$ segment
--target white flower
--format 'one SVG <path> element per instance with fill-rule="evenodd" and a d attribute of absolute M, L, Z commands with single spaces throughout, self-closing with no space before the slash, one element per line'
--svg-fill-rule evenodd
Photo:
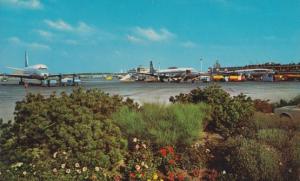
<path fill-rule="evenodd" d="M 148 169 L 148 165 L 146 164 L 143 166 L 147 169 Z"/>
<path fill-rule="evenodd" d="M 138 150 L 140 146 L 138 144 L 134 147 Z"/>
<path fill-rule="evenodd" d="M 57 171 L 56 167 L 55 169 L 54 167 L 53 172 L 56 173 Z"/>
<path fill-rule="evenodd" d="M 133 138 L 133 142 L 137 142 L 139 140 L 137 138 Z"/>
<path fill-rule="evenodd" d="M 141 168 L 139 165 L 136 165 L 135 168 L 138 172 Z"/>
<path fill-rule="evenodd" d="M 65 151 L 61 152 L 65 155 L 67 154 Z"/>
<path fill-rule="evenodd" d="M 144 166 L 146 164 L 143 162 L 141 162 L 141 165 Z"/>
<path fill-rule="evenodd" d="M 87 167 L 83 167 L 82 170 L 84 172 L 88 171 L 87 170 Z"/>
<path fill-rule="evenodd" d="M 25 171 L 23 171 L 23 175 L 27 175 L 27 172 Z"/>
<path fill-rule="evenodd" d="M 55 152 L 53 155 L 53 158 L 56 158 L 58 153 L 59 152 Z"/>
<path fill-rule="evenodd" d="M 79 163 L 75 163 L 75 167 L 78 168 L 80 167 Z"/>
<path fill-rule="evenodd" d="M 32 175 L 36 175 L 36 171 L 32 173 L 34 174 Z"/>
<path fill-rule="evenodd" d="M 290 167 L 288 170 L 289 173 L 292 173 L 292 169 Z"/>
<path fill-rule="evenodd" d="M 226 173 L 225 169 L 224 171 L 223 169 L 222 174 L 225 175 Z"/>
<path fill-rule="evenodd" d="M 80 171 L 82 170 L 78 169 L 75 171 L 79 174 L 82 172 Z"/>
<path fill-rule="evenodd" d="M 142 147 L 146 149 L 147 148 L 146 143 L 145 145 L 143 142 Z"/>
<path fill-rule="evenodd" d="M 66 165 L 67 164 L 61 164 L 61 168 L 64 169 Z"/>
<path fill-rule="evenodd" d="M 98 172 L 100 171 L 100 168 L 99 167 L 95 167 L 95 171 Z"/>
<path fill-rule="evenodd" d="M 72 171 L 70 169 L 66 169 L 66 173 L 68 174 Z"/>
<path fill-rule="evenodd" d="M 21 167 L 23 164 L 23 162 L 18 162 L 18 164 L 17 162 L 15 166 L 17 167 Z"/>

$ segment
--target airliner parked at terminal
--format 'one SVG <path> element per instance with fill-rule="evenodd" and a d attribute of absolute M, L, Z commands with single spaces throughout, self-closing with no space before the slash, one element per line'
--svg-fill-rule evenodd
<path fill-rule="evenodd" d="M 46 65 L 42 64 L 38 64 L 30 66 L 29 67 L 28 58 L 27 52 L 25 52 L 25 66 L 24 68 L 20 68 L 8 67 L 7 68 L 15 70 L 16 72 L 12 74 L 5 74 L 6 77 L 16 77 L 20 78 L 37 79 L 42 80 L 47 78 L 49 75 L 48 68 Z"/>

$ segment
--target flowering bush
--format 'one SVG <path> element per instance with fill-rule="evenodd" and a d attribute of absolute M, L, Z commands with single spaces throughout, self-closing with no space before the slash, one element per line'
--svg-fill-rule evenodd
<path fill-rule="evenodd" d="M 171 146 L 165 146 L 167 147 L 163 147 L 159 150 L 159 154 L 161 158 L 161 163 L 160 167 L 162 172 L 166 175 L 166 179 L 170 181 L 176 181 L 174 180 L 182 181 L 186 179 L 186 175 L 179 171 L 180 170 L 176 167 L 178 166 L 176 162 L 181 158 L 178 157 L 180 156 L 176 154 L 173 147 Z"/>
<path fill-rule="evenodd" d="M 21 173 L 16 175 L 24 175 L 28 176 L 34 173 L 36 178 L 40 180 L 45 180 L 49 178 L 61 180 L 66 179 L 75 179 L 79 176 L 103 180 L 113 178 L 120 175 L 120 170 L 123 165 L 127 148 L 127 141 L 122 136 L 120 130 L 109 118 L 111 113 L 123 105 L 129 104 L 118 97 L 111 97 L 100 91 L 94 90 L 86 91 L 79 89 L 74 91 L 69 95 L 63 93 L 58 97 L 53 94 L 49 97 L 38 95 L 28 94 L 25 100 L 17 103 L 15 114 L 15 123 L 0 124 L 0 139 L 0 166 L 4 165 L 9 167 L 14 164 L 20 162 L 24 163 L 22 170 L 25 174 Z M 35 165 L 34 171 L 30 170 L 29 164 Z M 62 151 L 63 150 L 68 154 L 64 156 Z"/>
<path fill-rule="evenodd" d="M 154 180 L 159 180 L 156 169 L 157 165 L 156 163 L 155 165 L 153 154 L 147 143 L 136 138 L 133 138 L 133 139 L 129 141 L 129 154 L 127 160 L 126 173 L 128 181 L 129 180 L 138 180 L 145 181 L 153 179 Z"/>

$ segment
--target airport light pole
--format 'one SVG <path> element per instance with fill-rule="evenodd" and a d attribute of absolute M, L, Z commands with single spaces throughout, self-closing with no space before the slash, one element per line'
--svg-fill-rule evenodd
<path fill-rule="evenodd" d="M 200 58 L 200 72 L 202 72 L 203 60 L 204 59 Z"/>

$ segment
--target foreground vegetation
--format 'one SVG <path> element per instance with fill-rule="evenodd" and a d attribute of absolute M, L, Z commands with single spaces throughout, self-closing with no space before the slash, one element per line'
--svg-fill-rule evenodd
<path fill-rule="evenodd" d="M 171 105 L 147 104 L 140 106 L 130 99 L 124 99 L 119 96 L 111 96 L 96 89 L 90 90 L 76 89 L 69 95 L 63 93 L 59 96 L 54 93 L 48 97 L 30 94 L 22 101 L 17 103 L 15 111 L 15 122 L 0 123 L 0 172 L 2 180 L 140 180 L 213 180 L 300 180 L 300 125 L 299 121 L 284 120 L 272 114 L 265 114 L 274 108 L 268 101 L 254 100 L 242 94 L 232 97 L 218 86 L 214 85 L 203 89 L 198 88 L 187 94 L 181 94 L 170 98 Z"/>

